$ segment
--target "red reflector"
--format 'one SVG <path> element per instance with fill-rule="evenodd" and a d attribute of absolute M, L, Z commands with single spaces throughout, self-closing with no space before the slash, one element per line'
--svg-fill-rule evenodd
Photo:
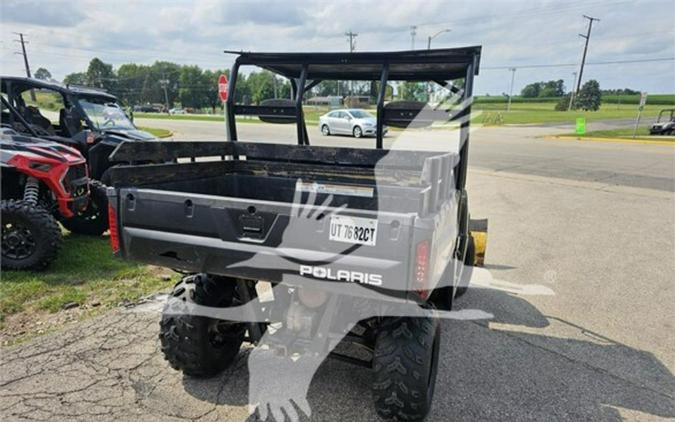
<path fill-rule="evenodd" d="M 418 243 L 416 247 L 415 276 L 415 280 L 416 284 L 415 289 L 418 294 L 425 300 L 429 295 L 428 284 L 429 253 L 430 247 L 428 239 Z"/>
<path fill-rule="evenodd" d="M 110 240 L 112 249 L 114 253 L 120 252 L 120 247 L 119 236 L 117 226 L 117 217 L 116 212 L 114 208 L 110 202 L 108 205 L 108 220 L 110 235 Z"/>

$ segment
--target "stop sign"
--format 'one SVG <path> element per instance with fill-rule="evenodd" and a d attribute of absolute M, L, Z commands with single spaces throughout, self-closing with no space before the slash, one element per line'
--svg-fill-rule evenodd
<path fill-rule="evenodd" d="M 226 102 L 228 97 L 228 80 L 226 75 L 222 73 L 219 77 L 218 82 L 218 93 L 219 97 L 222 102 Z"/>

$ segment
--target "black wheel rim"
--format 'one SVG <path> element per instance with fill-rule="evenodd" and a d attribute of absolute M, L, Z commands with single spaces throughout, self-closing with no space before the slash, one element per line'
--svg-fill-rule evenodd
<path fill-rule="evenodd" d="M 225 346 L 229 343 L 243 335 L 244 331 L 244 325 L 240 323 L 235 323 L 230 321 L 226 321 L 214 319 L 208 327 L 208 340 L 211 346 L 217 349 L 219 349 Z"/>
<path fill-rule="evenodd" d="M 4 222 L 2 226 L 1 242 L 2 248 L 2 256 L 14 260 L 22 260 L 31 256 L 36 251 L 36 243 L 32 232 L 26 227 L 24 225 L 11 222 Z"/>
<path fill-rule="evenodd" d="M 86 221 L 94 221 L 99 220 L 102 218 L 99 211 L 98 206 L 96 205 L 94 201 L 91 201 L 88 208 L 80 217 L 81 218 Z"/>

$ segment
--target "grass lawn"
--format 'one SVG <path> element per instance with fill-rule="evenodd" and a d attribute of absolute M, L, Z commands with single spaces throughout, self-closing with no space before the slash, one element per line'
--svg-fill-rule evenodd
<path fill-rule="evenodd" d="M 164 138 L 172 136 L 173 134 L 170 130 L 159 128 L 143 127 L 139 127 L 139 129 L 147 132 L 159 138 Z"/>
<path fill-rule="evenodd" d="M 553 111 L 555 104 L 551 103 L 513 103 L 509 112 L 505 111 L 505 104 L 478 103 L 474 106 L 473 111 L 482 111 L 481 115 L 474 118 L 475 122 L 489 125 L 510 124 L 526 124 L 563 123 L 574 124 L 577 117 L 585 117 L 588 122 L 615 119 L 634 119 L 637 115 L 637 106 L 631 105 L 603 104 L 599 111 Z M 642 114 L 642 122 L 651 122 L 655 120 L 659 111 L 665 106 L 655 105 L 647 105 Z"/>
<path fill-rule="evenodd" d="M 4 342 L 11 341 L 35 334 L 38 326 L 43 330 L 61 324 L 63 314 L 70 313 L 79 319 L 119 305 L 121 303 L 135 301 L 144 296 L 172 286 L 178 280 L 178 275 L 168 270 L 121 260 L 113 257 L 107 237 L 96 237 L 66 234 L 63 246 L 56 261 L 44 272 L 25 272 L 3 271 L 1 275 L 0 316 L 0 337 Z M 68 303 L 73 309 L 63 310 Z M 168 275 L 171 279 L 165 280 Z"/>
<path fill-rule="evenodd" d="M 590 131 L 583 135 L 578 135 L 574 133 L 566 134 L 561 136 L 570 137 L 597 138 L 616 138 L 633 139 L 633 127 L 625 127 L 627 128 L 622 128 L 607 130 Z M 648 126 L 639 126 L 635 139 L 641 140 L 658 141 L 672 141 L 675 145 L 675 138 L 666 136 L 650 136 Z"/>
<path fill-rule="evenodd" d="M 554 110 L 555 102 L 516 102 L 512 103 L 510 112 L 505 112 L 506 104 L 502 102 L 477 102 L 473 108 L 474 114 L 481 113 L 472 120 L 476 123 L 489 125 L 563 123 L 574 124 L 577 117 L 585 117 L 587 122 L 616 119 L 634 119 L 637 114 L 637 106 L 633 104 L 602 104 L 600 111 L 590 112 L 579 111 L 561 112 Z M 223 115 L 171 115 L 156 113 L 136 113 L 135 117 L 142 118 L 184 120 L 195 120 L 223 122 Z M 305 107 L 304 113 L 307 124 L 318 124 L 319 116 L 328 111 L 328 108 Z M 652 105 L 648 104 L 642 114 L 642 122 L 651 122 L 655 120 L 660 110 L 668 107 L 663 105 Z M 236 122 L 247 123 L 259 123 L 260 119 L 238 117 Z"/>

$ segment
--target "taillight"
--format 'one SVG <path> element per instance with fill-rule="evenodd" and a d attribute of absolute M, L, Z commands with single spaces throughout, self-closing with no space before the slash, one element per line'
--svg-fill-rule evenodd
<path fill-rule="evenodd" d="M 115 209 L 112 205 L 112 203 L 108 203 L 108 220 L 110 235 L 110 240 L 112 249 L 114 253 L 120 252 L 120 247 L 119 236 L 117 226 L 117 217 Z"/>
<path fill-rule="evenodd" d="M 416 247 L 415 274 L 415 291 L 424 299 L 428 298 L 429 294 L 428 285 L 429 253 L 430 247 L 428 239 L 418 243 Z"/>

